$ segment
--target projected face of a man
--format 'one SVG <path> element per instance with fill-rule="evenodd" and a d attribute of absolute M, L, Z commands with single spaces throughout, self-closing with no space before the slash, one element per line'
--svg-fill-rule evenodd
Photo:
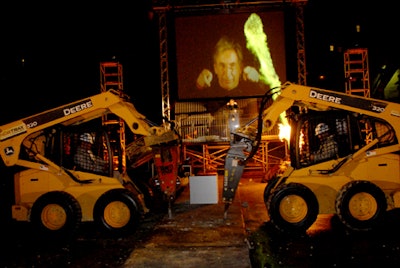
<path fill-rule="evenodd" d="M 229 49 L 222 51 L 215 57 L 214 68 L 215 73 L 217 76 L 220 87 L 227 90 L 231 90 L 237 87 L 239 83 L 241 72 L 242 74 L 242 66 L 237 54 L 234 49 Z"/>

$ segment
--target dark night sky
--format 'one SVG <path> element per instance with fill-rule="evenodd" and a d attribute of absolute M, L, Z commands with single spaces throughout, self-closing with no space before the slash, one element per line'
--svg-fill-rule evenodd
<path fill-rule="evenodd" d="M 4 123 L 87 96 L 99 93 L 100 83 L 99 62 L 111 60 L 114 55 L 124 68 L 124 87 L 138 110 L 150 118 L 156 120 L 161 116 L 161 95 L 159 67 L 159 50 L 157 21 L 151 21 L 148 17 L 148 1 L 139 0 L 122 4 L 117 1 L 107 4 L 96 3 L 96 6 L 84 6 L 73 1 L 56 2 L 52 5 L 38 4 L 36 0 L 27 3 L 7 4 L 7 8 L 1 7 L 0 30 L 2 37 L 2 45 L 0 49 L 0 84 L 3 94 L 0 112 L 3 116 L 0 123 Z M 393 4 L 387 0 L 366 4 L 367 1 L 349 0 L 330 1 L 318 0 L 309 0 L 305 8 L 305 28 L 308 81 L 310 86 L 321 72 L 328 72 L 332 69 L 343 71 L 343 54 L 341 50 L 353 45 L 356 41 L 369 49 L 371 75 L 375 73 L 384 62 L 398 67 L 399 55 L 396 32 L 398 16 Z M 328 52 L 329 44 L 334 44 L 337 50 L 333 53 Z M 361 25 L 361 34 L 355 34 L 355 24 Z M 341 77 L 332 84 L 344 85 Z M 148 92 L 154 93 L 149 96 Z"/>
<path fill-rule="evenodd" d="M 341 0 L 328 2 L 319 0 L 310 0 L 305 8 L 305 29 L 306 39 L 307 69 L 310 75 L 309 82 L 313 82 L 312 78 L 318 75 L 318 73 L 327 70 L 340 70 L 340 75 L 342 75 L 343 69 L 343 51 L 348 48 L 361 47 L 368 48 L 369 67 L 371 81 L 375 78 L 383 64 L 395 68 L 399 67 L 400 52 L 396 40 L 397 31 L 399 26 L 398 19 L 398 12 L 391 1 L 385 0 L 379 1 Z M 330 44 L 336 45 L 333 53 L 328 50 Z M 360 25 L 360 32 L 356 33 L 356 25 Z M 345 86 L 343 80 L 338 82 L 341 87 Z M 340 80 L 343 76 L 340 76 L 336 81 Z"/>
<path fill-rule="evenodd" d="M 148 10 L 145 1 L 135 1 L 135 7 L 130 4 L 119 4 L 117 0 L 108 5 L 98 3 L 92 7 L 88 7 L 81 4 L 73 5 L 74 1 L 55 2 L 54 6 L 34 3 L 30 0 L 29 4 L 23 5 L 19 3 L 12 7 L 7 7 L 7 16 L 0 16 L 0 31 L 2 35 L 2 45 L 0 51 L 0 81 L 3 94 L 0 113 L 8 115 L 12 120 L 64 104 L 88 96 L 100 93 L 100 62 L 109 61 L 115 56 L 124 68 L 124 88 L 130 89 L 133 101 L 137 100 L 139 106 L 144 103 L 140 98 L 144 91 L 143 87 L 160 87 L 151 78 L 159 66 L 157 35 L 155 24 L 148 19 Z M 161 115 L 161 97 L 153 100 L 155 108 Z M 5 122 L 11 121 L 3 118 L 0 121 Z M 3 14 L 6 9 L 2 8 Z"/>

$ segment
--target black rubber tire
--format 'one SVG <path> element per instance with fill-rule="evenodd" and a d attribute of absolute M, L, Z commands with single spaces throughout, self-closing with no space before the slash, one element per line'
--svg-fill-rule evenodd
<path fill-rule="evenodd" d="M 387 201 L 384 192 L 376 185 L 368 181 L 352 181 L 343 186 L 338 195 L 335 201 L 336 212 L 341 222 L 349 229 L 355 231 L 370 231 L 375 227 L 383 220 L 387 207 Z"/>
<path fill-rule="evenodd" d="M 319 212 L 319 207 L 317 199 L 312 191 L 307 187 L 298 183 L 289 183 L 287 184 L 283 184 L 277 187 L 269 196 L 267 203 L 267 208 L 269 215 L 271 224 L 278 230 L 287 234 L 303 235 L 307 230 L 316 220 Z"/>
<path fill-rule="evenodd" d="M 134 232 L 140 224 L 141 216 L 133 193 L 126 189 L 113 189 L 104 193 L 96 202 L 94 209 L 94 220 L 102 233 L 114 236 L 122 236 L 130 234 Z"/>
<path fill-rule="evenodd" d="M 155 203 L 155 194 L 153 190 L 150 186 L 148 182 L 146 182 L 140 179 L 136 179 L 138 180 L 135 180 L 135 184 L 140 190 L 144 197 L 145 204 L 150 211 L 151 211 L 154 209 Z"/>
<path fill-rule="evenodd" d="M 279 177 L 276 177 L 267 182 L 265 189 L 264 188 L 263 198 L 265 206 L 267 207 L 267 205 L 270 193 L 273 187 L 275 187 L 276 183 L 279 181 Z"/>
<path fill-rule="evenodd" d="M 81 208 L 77 200 L 73 196 L 68 193 L 60 191 L 56 191 L 54 192 L 48 192 L 37 199 L 33 205 L 30 218 L 32 225 L 39 235 L 45 238 L 60 239 L 71 237 L 71 235 L 75 235 L 81 224 L 82 214 Z"/>

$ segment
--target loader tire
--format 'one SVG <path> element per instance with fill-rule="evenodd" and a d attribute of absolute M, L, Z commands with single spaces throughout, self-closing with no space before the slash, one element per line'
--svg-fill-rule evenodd
<path fill-rule="evenodd" d="M 134 197 L 133 193 L 126 189 L 112 189 L 101 196 L 96 202 L 94 209 L 94 220 L 98 227 L 106 234 L 117 237 L 118 236 L 123 236 L 134 232 L 137 228 L 140 222 L 141 215 Z"/>
<path fill-rule="evenodd" d="M 343 186 L 339 192 L 335 202 L 336 213 L 341 222 L 349 229 L 355 231 L 370 231 L 382 221 L 387 208 L 387 201 L 384 192 L 376 185 L 368 181 L 352 181 Z"/>
<path fill-rule="evenodd" d="M 61 239 L 68 238 L 76 234 L 76 232 L 79 228 L 81 223 L 82 215 L 81 207 L 76 199 L 68 193 L 60 191 L 56 191 L 47 193 L 38 198 L 33 205 L 31 212 L 30 220 L 35 230 L 37 230 L 39 235 L 44 238 L 57 239 Z"/>
<path fill-rule="evenodd" d="M 267 208 L 269 215 L 271 224 L 277 229 L 285 234 L 302 235 L 306 232 L 309 227 L 314 223 L 317 218 L 319 210 L 319 207 L 317 199 L 312 191 L 307 187 L 298 183 L 290 183 L 288 184 L 283 184 L 277 187 L 269 196 L 267 204 Z"/>
<path fill-rule="evenodd" d="M 274 188 L 276 184 L 279 180 L 279 178 L 277 177 L 274 178 L 268 181 L 264 190 L 263 197 L 264 203 L 267 208 L 269 197 L 273 188 Z"/>
<path fill-rule="evenodd" d="M 155 194 L 153 190 L 148 183 L 142 180 L 139 179 L 135 181 L 135 185 L 139 188 L 142 193 L 143 194 L 146 207 L 151 211 L 152 211 L 156 208 L 155 201 Z"/>

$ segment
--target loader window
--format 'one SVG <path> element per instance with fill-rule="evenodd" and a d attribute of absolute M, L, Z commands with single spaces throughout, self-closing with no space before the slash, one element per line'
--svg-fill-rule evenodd
<path fill-rule="evenodd" d="M 393 127 L 389 124 L 383 120 L 379 118 L 365 116 L 361 116 L 358 121 L 359 125 L 360 133 L 363 145 L 365 145 L 377 138 L 379 141 L 375 148 L 379 148 L 384 147 L 398 143 Z"/>
<path fill-rule="evenodd" d="M 325 161 L 342 157 L 350 153 L 349 125 L 348 118 L 345 113 L 316 112 L 314 113 L 304 115 L 298 122 L 296 129 L 297 135 L 293 138 L 298 142 L 293 143 L 291 150 L 297 150 L 295 154 L 291 153 L 292 157 L 294 156 L 298 167 L 303 167 L 319 163 Z"/>
<path fill-rule="evenodd" d="M 77 134 L 73 133 L 64 132 L 62 136 L 62 150 L 63 154 L 62 155 L 62 160 L 63 158 L 62 164 L 65 168 L 70 169 L 74 169 L 75 165 L 73 160 L 74 152 L 75 154 L 75 149 L 77 146 L 77 142 L 76 135 Z"/>
<path fill-rule="evenodd" d="M 393 127 L 385 121 L 379 118 L 342 111 L 336 110 L 327 112 L 315 112 L 300 116 L 298 120 L 295 124 L 295 130 L 294 137 L 291 138 L 291 150 L 292 164 L 295 163 L 297 168 L 304 167 L 332 159 L 341 158 L 354 153 L 359 150 L 370 142 L 378 137 L 379 141 L 375 148 L 380 148 L 398 143 Z M 330 146 L 326 146 L 323 152 L 319 157 L 313 156 L 321 147 L 321 142 L 319 134 L 323 133 L 330 138 Z"/>
<path fill-rule="evenodd" d="M 22 144 L 23 146 L 21 152 L 21 156 L 20 154 L 21 159 L 29 160 L 33 160 L 35 159 L 35 155 L 38 154 L 45 155 L 45 150 L 46 138 L 43 132 L 39 131 L 41 132 L 36 132 L 31 134 L 27 137 L 24 140 Z"/>
<path fill-rule="evenodd" d="M 110 174 L 110 153 L 106 143 L 103 142 L 101 135 L 96 135 L 96 133 L 86 132 L 75 135 L 75 140 L 70 150 L 73 155 L 72 158 L 74 165 L 74 169 L 82 171 L 104 175 Z"/>

